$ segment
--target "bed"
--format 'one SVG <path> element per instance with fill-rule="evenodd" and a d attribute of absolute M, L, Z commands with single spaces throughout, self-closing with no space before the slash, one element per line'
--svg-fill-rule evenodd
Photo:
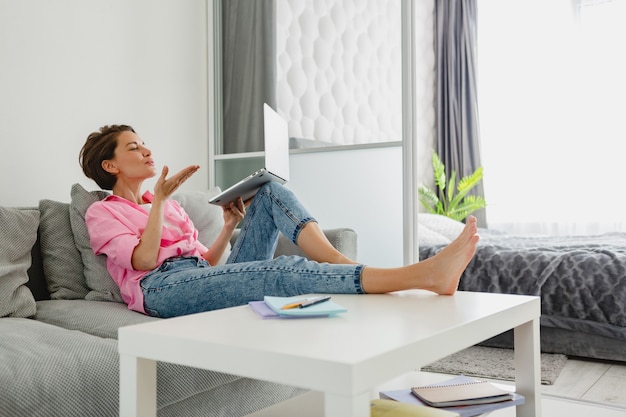
<path fill-rule="evenodd" d="M 626 233 L 612 233 L 595 236 L 546 237 L 516 236 L 488 229 L 479 229 L 481 237 L 476 254 L 468 266 L 460 281 L 459 290 L 468 291 L 534 295 L 541 297 L 541 351 L 603 360 L 626 361 Z M 459 233 L 464 224 L 441 216 L 426 214 L 419 214 L 418 229 L 420 259 L 425 259 L 437 253 Z M 489 346 L 511 347 L 513 343 L 512 333 L 508 332 L 482 343 Z"/>

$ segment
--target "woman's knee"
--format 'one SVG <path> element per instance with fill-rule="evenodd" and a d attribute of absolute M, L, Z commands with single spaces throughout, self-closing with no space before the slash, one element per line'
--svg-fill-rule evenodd
<path fill-rule="evenodd" d="M 282 185 L 278 183 L 273 181 L 269 181 L 262 186 L 261 190 L 266 190 L 274 193 L 277 192 L 281 192 L 287 189 Z"/>

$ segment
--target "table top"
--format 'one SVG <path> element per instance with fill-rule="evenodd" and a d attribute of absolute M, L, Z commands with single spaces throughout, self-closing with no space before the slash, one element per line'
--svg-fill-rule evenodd
<path fill-rule="evenodd" d="M 458 292 L 453 296 L 439 296 L 426 291 L 404 291 L 396 293 L 377 295 L 332 295 L 333 301 L 347 308 L 346 312 L 333 317 L 298 319 L 262 319 L 247 306 L 237 307 L 124 327 L 119 330 L 119 353 L 123 354 L 176 363 L 341 394 L 351 394 L 385 381 L 411 369 L 417 368 L 539 317 L 540 307 L 539 297 L 467 292 Z"/>

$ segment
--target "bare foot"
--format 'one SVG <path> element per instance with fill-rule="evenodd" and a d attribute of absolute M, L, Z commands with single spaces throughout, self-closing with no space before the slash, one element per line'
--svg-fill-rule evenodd
<path fill-rule="evenodd" d="M 434 256 L 418 263 L 425 267 L 433 281 L 430 290 L 442 295 L 453 295 L 456 291 L 462 274 L 471 260 L 475 253 L 479 237 L 477 233 L 477 219 L 473 216 L 469 216 L 466 221 L 466 225 L 460 235 L 446 247 Z"/>
<path fill-rule="evenodd" d="M 453 295 L 456 291 L 462 274 L 474 255 L 479 238 L 477 231 L 476 217 L 470 216 L 467 220 L 464 229 L 455 240 L 433 257 L 408 266 L 396 268 L 378 268 L 366 266 L 362 271 L 361 284 L 365 293 L 384 293 L 412 289 L 426 289 L 442 295 Z"/>

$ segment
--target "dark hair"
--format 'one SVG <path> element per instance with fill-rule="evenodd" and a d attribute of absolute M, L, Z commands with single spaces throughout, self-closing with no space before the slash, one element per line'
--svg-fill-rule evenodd
<path fill-rule="evenodd" d="M 93 180 L 104 190 L 111 190 L 116 182 L 116 176 L 106 171 L 102 166 L 102 162 L 105 160 L 113 159 L 118 137 L 122 132 L 127 131 L 136 133 L 132 127 L 127 125 L 108 125 L 100 128 L 99 131 L 91 133 L 88 137 L 79 154 L 79 162 L 85 175 L 89 178 Z"/>

